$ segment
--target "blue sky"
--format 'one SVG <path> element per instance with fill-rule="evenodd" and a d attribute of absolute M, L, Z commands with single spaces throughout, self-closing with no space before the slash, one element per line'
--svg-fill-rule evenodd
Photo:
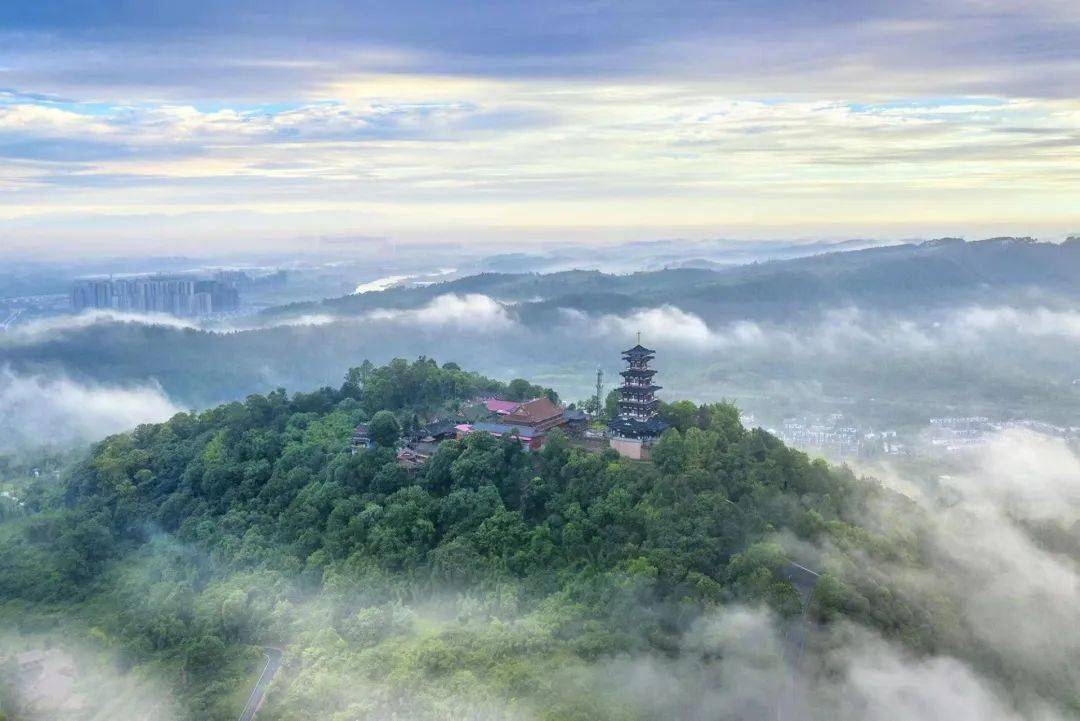
<path fill-rule="evenodd" d="M 16 254 L 233 251 L 311 247 L 311 238 L 354 235 L 492 243 L 601 242 L 656 237 L 827 237 L 1021 233 L 1053 238 L 1080 231 L 1080 3 L 1070 0 L 683 2 L 420 2 L 279 1 L 101 2 L 11 0 L 0 5 L 0 248 Z"/>

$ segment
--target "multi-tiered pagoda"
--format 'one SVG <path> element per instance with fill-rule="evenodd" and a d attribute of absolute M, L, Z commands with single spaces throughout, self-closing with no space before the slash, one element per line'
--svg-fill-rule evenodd
<path fill-rule="evenodd" d="M 648 366 L 655 357 L 655 351 L 640 345 L 640 337 L 638 344 L 621 354 L 627 367 L 621 372 L 624 384 L 620 387 L 619 416 L 609 424 L 611 446 L 625 456 L 641 459 L 648 458 L 650 444 L 668 427 L 665 422 L 656 417 L 659 402 L 655 397 L 655 392 L 661 388 L 653 382 L 656 371 Z"/>

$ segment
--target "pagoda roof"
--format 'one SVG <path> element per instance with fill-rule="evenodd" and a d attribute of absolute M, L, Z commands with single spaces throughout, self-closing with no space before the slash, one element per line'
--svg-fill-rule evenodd
<path fill-rule="evenodd" d="M 626 390 L 641 393 L 654 392 L 663 388 L 655 384 L 645 386 L 629 385 L 619 386 L 620 390 Z"/>
<path fill-rule="evenodd" d="M 639 409 L 653 409 L 659 406 L 659 400 L 654 398 L 650 400 L 644 400 L 622 399 L 619 402 L 620 408 L 623 407 Z"/>
<path fill-rule="evenodd" d="M 633 347 L 622 352 L 622 355 L 636 357 L 650 355 L 655 355 L 656 351 L 643 346 L 639 343 Z"/>
<path fill-rule="evenodd" d="M 632 418 L 619 417 L 612 421 L 608 427 L 613 433 L 626 437 L 653 437 L 658 436 L 670 426 L 667 422 L 655 417 L 644 421 Z"/>

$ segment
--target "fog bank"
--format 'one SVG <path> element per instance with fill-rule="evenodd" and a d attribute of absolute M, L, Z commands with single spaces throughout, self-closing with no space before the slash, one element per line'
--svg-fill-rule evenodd
<path fill-rule="evenodd" d="M 183 410 L 172 403 L 157 383 L 123 387 L 80 383 L 65 377 L 48 377 L 41 375 L 22 375 L 5 368 L 0 370 L 0 453 L 13 453 L 49 447 L 55 448 L 96 441 L 110 434 L 130 429 L 141 423 L 163 421 Z"/>

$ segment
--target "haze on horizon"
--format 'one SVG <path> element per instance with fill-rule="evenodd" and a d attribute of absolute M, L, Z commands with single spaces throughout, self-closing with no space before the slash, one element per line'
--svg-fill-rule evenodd
<path fill-rule="evenodd" d="M 311 248 L 313 238 L 361 235 L 406 242 L 608 242 L 664 237 L 818 238 L 1020 234 L 1057 239 L 1080 229 L 1080 5 L 1066 0 L 944 0 L 940 2 L 608 2 L 312 3 L 195 0 L 187 3 L 65 2 L 4 4 L 0 9 L 0 244 L 6 255 L 55 256 L 161 252 L 196 253 Z"/>

